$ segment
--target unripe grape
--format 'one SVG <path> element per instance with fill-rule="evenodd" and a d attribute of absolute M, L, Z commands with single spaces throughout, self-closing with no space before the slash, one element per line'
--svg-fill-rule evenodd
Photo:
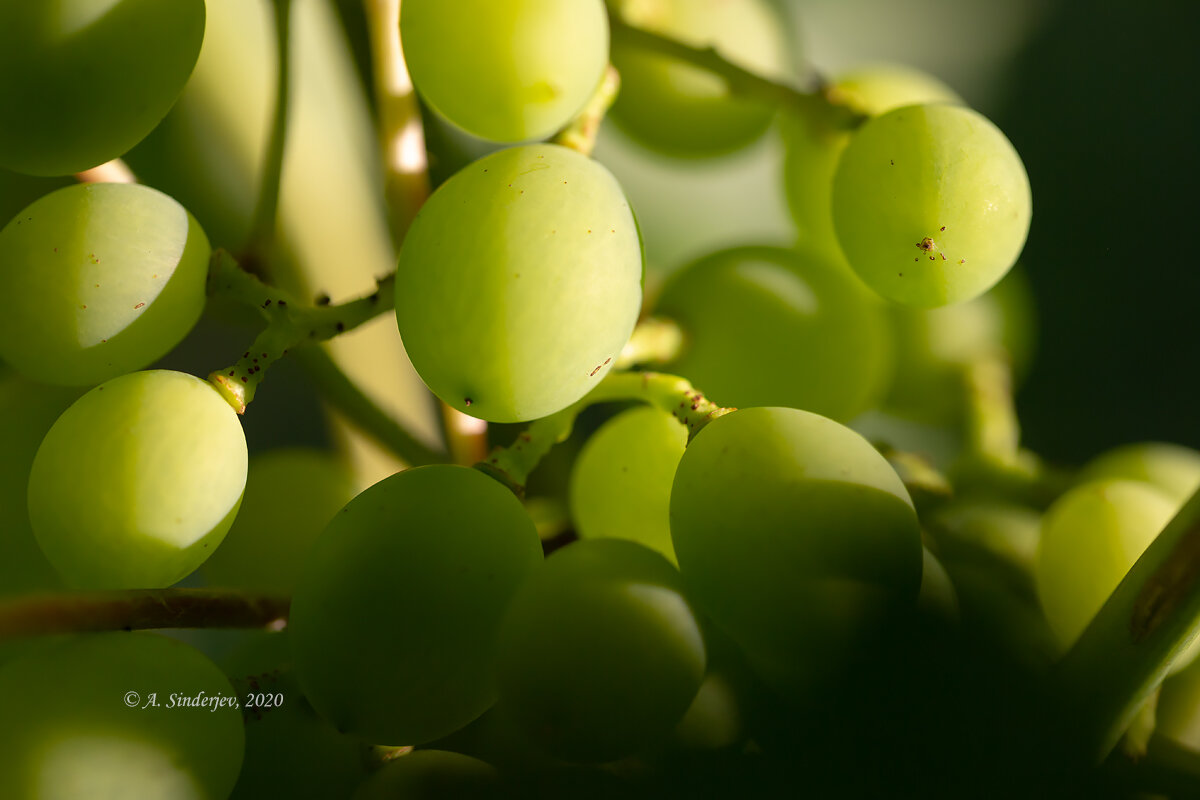
<path fill-rule="evenodd" d="M 234 691 L 221 671 L 198 651 L 178 641 L 154 633 L 99 633 L 38 643 L 0 669 L 0 796 L 9 798 L 161 798 L 196 800 L 225 800 L 234 786 L 243 758 L 243 726 Z"/>
<path fill-rule="evenodd" d="M 177 201 L 149 187 L 133 184 L 79 184 L 59 189 L 30 204 L 0 231 L 0 355 L 25 375 L 46 383 L 78 386 L 93 385 L 131 371 L 144 368 L 174 348 L 194 326 L 204 309 L 210 245 L 198 222 Z"/>
<path fill-rule="evenodd" d="M 658 551 L 674 564 L 675 558 L 671 542 L 669 520 L 669 498 L 675 470 L 687 443 L 687 429 L 671 415 L 652 407 L 639 407 L 625 412 L 605 423 L 585 444 L 576 461 L 571 475 L 570 492 L 571 517 L 581 538 L 610 537 L 630 539 Z"/>
<path fill-rule="evenodd" d="M 297 673 L 311 704 L 341 731 L 375 743 L 421 744 L 454 732 L 483 713 L 495 700 L 493 665 L 496 629 L 511 597 L 541 562 L 542 552 L 533 524 L 514 494 L 476 469 L 436 464 L 400 472 L 368 488 L 337 514 L 310 550 L 293 598 L 289 629 Z"/>
<path fill-rule="evenodd" d="M 839 158 L 851 137 L 850 133 L 819 123 L 804 115 L 783 114 L 781 125 L 786 151 L 783 173 L 786 196 L 802 242 L 840 256 L 831 214 L 832 185 Z M 865 115 L 877 116 L 893 109 L 912 104 L 942 102 L 953 103 L 961 101 L 955 92 L 935 77 L 907 66 L 888 64 L 861 66 L 835 77 L 824 93 L 830 100 Z"/>
<path fill-rule="evenodd" d="M 7 122 L 0 127 L 0 166 L 36 175 L 59 175 L 80 172 L 122 155 L 150 132 L 168 112 L 185 85 L 198 58 L 205 29 L 205 0 L 94 0 L 59 2 L 5 2 L 0 5 L 0 104 Z"/>
<path fill-rule="evenodd" d="M 572 761 L 601 762 L 627 755 L 666 739 L 685 713 L 699 689 L 705 670 L 705 649 L 697 622 L 681 591 L 679 574 L 662 556 L 636 543 L 614 539 L 579 541 L 555 552 L 514 598 L 500 630 L 498 664 L 501 698 L 531 738 L 552 754 Z"/>
<path fill-rule="evenodd" d="M 900 108 L 869 120 L 856 132 L 843 153 L 834 179 L 832 213 L 838 240 L 849 264 L 872 289 L 894 302 L 928 308 L 972 299 L 996 283 L 1014 264 L 1024 244 L 1031 217 L 1030 188 L 1023 164 L 1010 142 L 989 120 L 971 109 L 948 105 L 919 105 Z"/>
<path fill-rule="evenodd" d="M 1081 469 L 1078 477 L 1080 481 L 1107 479 L 1122 479 L 1146 482 L 1163 492 L 1178 504 L 1183 504 L 1200 486 L 1200 453 L 1190 448 L 1168 443 L 1148 442 L 1125 445 L 1108 451 L 1095 458 Z"/>
<path fill-rule="evenodd" d="M 1037 588 L 1046 617 L 1064 647 L 1069 647 L 1079 636 L 1128 571 L 1175 513 L 1177 504 L 1148 484 L 1124 480 L 1102 480 L 1083 484 L 1062 495 L 1045 514 L 1035 564 Z"/>
<path fill-rule="evenodd" d="M 784 406 L 800 408 L 839 420 L 848 420 L 877 404 L 890 378 L 891 359 L 886 318 L 877 300 L 839 266 L 815 251 L 802 253 L 775 247 L 743 247 L 715 252 L 676 274 L 663 292 L 657 311 L 679 322 L 687 334 L 683 354 L 669 366 L 723 405 L 745 408 L 751 406 Z"/>
<path fill-rule="evenodd" d="M 418 373 L 435 394 L 453 408 L 490 421 L 517 422 L 546 416 L 579 399 L 605 375 L 631 334 L 641 303 L 641 252 L 637 227 L 620 187 L 606 168 L 574 151 L 554 145 L 531 145 L 500 151 L 469 165 L 444 183 L 423 206 L 407 235 L 400 253 L 396 285 L 396 316 L 405 347 Z"/>
<path fill-rule="evenodd" d="M 401 7 L 401 34 L 406 62 L 415 86 L 427 103 L 449 120 L 477 137 L 502 142 L 516 142 L 545 138 L 567 124 L 582 109 L 599 84 L 608 61 L 608 24 L 602 0 L 454 0 L 407 0 Z"/>
<path fill-rule="evenodd" d="M 917 597 L 922 571 L 922 549 L 915 511 L 905 488 L 887 461 L 858 434 L 822 416 L 790 408 L 747 408 L 709 422 L 688 447 L 677 470 L 671 498 L 672 535 L 683 578 L 691 593 L 723 630 L 742 647 L 760 676 L 785 694 L 803 696 L 837 668 L 839 657 L 871 631 L 889 609 L 910 606 Z"/>
<path fill-rule="evenodd" d="M 240 503 L 247 472 L 246 442 L 238 416 L 212 385 L 193 376 L 171 371 L 145 371 L 122 376 L 91 390 L 64 412 L 47 434 L 33 462 L 28 491 L 30 521 L 43 552 L 69 585 L 84 588 L 158 588 L 168 586 L 194 571 L 218 545 L 233 521 Z"/>
<path fill-rule="evenodd" d="M 627 44 L 615 40 L 611 59 L 622 76 L 622 87 L 612 111 L 613 118 L 639 142 L 673 156 L 711 156 L 747 145 L 766 131 L 775 113 L 770 105 L 734 95 L 725 80 L 698 67 Z M 788 58 L 779 20 L 769 5 L 761 0 L 612 0 L 613 9 L 626 23 L 700 48 L 711 47 L 725 58 L 753 72 L 775 78 L 787 71 Z"/>

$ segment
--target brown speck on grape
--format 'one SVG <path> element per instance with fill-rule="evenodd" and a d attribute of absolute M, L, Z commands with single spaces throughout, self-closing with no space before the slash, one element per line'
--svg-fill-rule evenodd
<path fill-rule="evenodd" d="M 940 229 L 941 232 L 943 232 L 946 230 L 946 226 L 942 226 Z"/>
<path fill-rule="evenodd" d="M 81 309 L 85 309 L 87 308 L 86 304 L 81 304 Z"/>
<path fill-rule="evenodd" d="M 929 258 L 929 260 L 935 260 L 935 256 L 934 255 L 930 255 Z"/>
<path fill-rule="evenodd" d="M 264 302 L 261 307 L 265 309 L 265 308 L 269 307 L 272 303 L 272 300 L 268 297 Z"/>
<path fill-rule="evenodd" d="M 249 358 L 251 355 L 252 354 L 248 351 L 243 354 L 243 358 Z"/>
<path fill-rule="evenodd" d="M 601 368 L 601 366 L 597 366 L 590 372 L 589 377 L 593 377 L 598 373 Z"/>
<path fill-rule="evenodd" d="M 145 306 L 145 302 L 138 304 L 134 306 L 134 310 L 139 309 Z"/>
<path fill-rule="evenodd" d="M 315 301 L 315 305 L 320 306 L 327 306 L 330 304 L 331 300 L 330 296 L 325 293 L 321 293 L 316 296 Z"/>
<path fill-rule="evenodd" d="M 919 249 L 925 252 L 929 252 L 935 249 L 936 245 L 934 241 L 929 237 L 925 237 L 918 243 L 916 245 Z"/>
<path fill-rule="evenodd" d="M 229 377 L 233 377 L 235 375 L 235 371 L 232 371 L 232 369 L 229 373 Z"/>
<path fill-rule="evenodd" d="M 336 328 L 338 332 L 343 332 L 345 329 L 345 324 L 340 321 L 336 323 Z"/>
<path fill-rule="evenodd" d="M 287 303 L 283 300 L 282 299 L 277 301 L 278 306 L 282 308 L 282 307 L 286 307 Z"/>
<path fill-rule="evenodd" d="M 941 254 L 941 257 L 943 261 L 947 260 L 944 254 Z"/>
<path fill-rule="evenodd" d="M 960 261 L 958 262 L 960 265 L 965 263 L 965 259 L 960 259 Z"/>
<path fill-rule="evenodd" d="M 247 383 L 248 381 L 248 380 L 246 376 L 244 376 L 240 378 L 243 383 Z"/>
<path fill-rule="evenodd" d="M 609 364 L 612 360 L 611 356 L 602 363 L 605 365 Z"/>
<path fill-rule="evenodd" d="M 894 160 L 890 159 L 890 161 L 889 159 L 890 165 L 894 166 Z"/>
<path fill-rule="evenodd" d="M 470 397 L 466 397 L 465 399 L 464 397 L 464 402 L 465 406 L 471 406 L 473 401 Z"/>

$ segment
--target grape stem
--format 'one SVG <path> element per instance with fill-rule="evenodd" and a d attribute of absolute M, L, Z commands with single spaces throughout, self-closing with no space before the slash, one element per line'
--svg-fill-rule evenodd
<path fill-rule="evenodd" d="M 290 103 L 290 36 L 292 0 L 273 0 L 277 56 L 276 102 L 261 176 L 258 201 L 250 234 L 245 249 L 247 259 L 253 264 L 266 261 L 275 240 L 278 207 Z"/>
<path fill-rule="evenodd" d="M 210 374 L 209 380 L 240 415 L 244 413 L 268 367 L 293 348 L 330 339 L 394 308 L 394 274 L 378 281 L 376 291 L 367 297 L 334 306 L 313 306 L 300 303 L 288 292 L 268 285 L 242 268 L 228 252 L 220 249 L 213 252 L 209 273 L 209 295 L 220 294 L 258 311 L 268 324 L 251 346 L 234 365 Z"/>
<path fill-rule="evenodd" d="M 614 362 L 614 370 L 627 369 L 637 365 L 663 365 L 675 360 L 681 355 L 685 340 L 685 335 L 679 324 L 670 319 L 658 317 L 649 317 L 639 322 L 629 340 Z"/>
<path fill-rule="evenodd" d="M 430 191 L 427 156 L 419 106 L 398 35 L 401 6 L 401 0 L 363 0 L 369 38 L 374 91 L 378 116 L 378 131 L 384 166 L 384 189 L 393 241 L 398 245 Z"/>
<path fill-rule="evenodd" d="M 769 79 L 730 62 L 711 47 L 698 48 L 626 23 L 615 13 L 610 13 L 610 26 L 613 43 L 661 55 L 699 67 L 723 79 L 732 94 L 764 101 L 774 105 L 782 106 L 835 130 L 851 130 L 865 122 L 866 116 L 835 102 L 821 92 L 806 92 L 794 86 Z"/>
<path fill-rule="evenodd" d="M 1085 630 L 1054 668 L 1053 682 L 1080 734 L 1078 757 L 1096 762 L 1104 759 L 1163 680 L 1171 664 L 1200 631 L 1200 491 L 1195 492 L 1135 563 Z"/>
<path fill-rule="evenodd" d="M 98 591 L 32 595 L 0 601 L 0 640 L 31 636 L 106 631 L 176 628 L 244 628 L 281 629 L 286 621 L 291 598 L 282 595 L 250 593 L 239 589 L 188 589 Z"/>
<path fill-rule="evenodd" d="M 608 110 L 616 99 L 620 89 L 620 76 L 616 69 L 610 64 L 595 92 L 582 111 L 569 124 L 553 137 L 552 142 L 567 147 L 590 157 L 594 149 L 600 126 Z"/>
<path fill-rule="evenodd" d="M 504 483 L 520 496 L 529 475 L 551 448 L 569 437 L 576 418 L 584 409 L 596 403 L 619 401 L 637 401 L 644 402 L 671 414 L 688 428 L 689 441 L 706 425 L 714 419 L 736 409 L 721 407 L 707 399 L 684 378 L 672 375 L 650 372 L 611 372 L 589 393 L 577 402 L 558 412 L 534 422 L 508 447 L 495 449 L 487 459 L 476 466 Z"/>

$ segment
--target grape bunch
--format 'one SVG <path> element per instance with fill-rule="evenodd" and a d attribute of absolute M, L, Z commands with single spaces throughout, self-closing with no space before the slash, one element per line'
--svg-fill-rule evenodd
<path fill-rule="evenodd" d="M 0 798 L 249 798 L 1113 796 L 1200 792 L 1197 531 L 1200 518 L 1200 451 L 1152 440 L 1106 450 L 1076 470 L 1023 447 L 1013 393 L 1034 355 L 1033 294 L 1018 263 L 1031 227 L 1031 187 L 1022 159 L 1004 132 L 940 78 L 911 67 L 873 63 L 824 75 L 800 52 L 779 4 L 761 0 L 320 0 L 110 0 L 0 4 L 0 210 L 0 510 Z M 635 195 L 670 171 L 709 170 L 778 147 L 773 180 L 792 240 L 741 238 L 661 264 L 672 227 Z"/>

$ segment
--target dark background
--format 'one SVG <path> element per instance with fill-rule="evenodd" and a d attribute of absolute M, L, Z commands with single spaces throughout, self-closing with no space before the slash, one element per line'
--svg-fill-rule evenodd
<path fill-rule="evenodd" d="M 1022 260 L 1036 296 L 1039 339 L 1034 365 L 1017 398 L 1025 443 L 1049 459 L 1079 462 L 1110 446 L 1129 441 L 1157 439 L 1200 447 L 1200 261 L 1197 257 L 1200 205 L 1197 201 L 1200 92 L 1200 5 L 1182 0 L 1066 1 L 1055 5 L 1013 63 L 1005 99 L 993 116 L 1024 158 L 1033 190 L 1033 223 Z"/>

